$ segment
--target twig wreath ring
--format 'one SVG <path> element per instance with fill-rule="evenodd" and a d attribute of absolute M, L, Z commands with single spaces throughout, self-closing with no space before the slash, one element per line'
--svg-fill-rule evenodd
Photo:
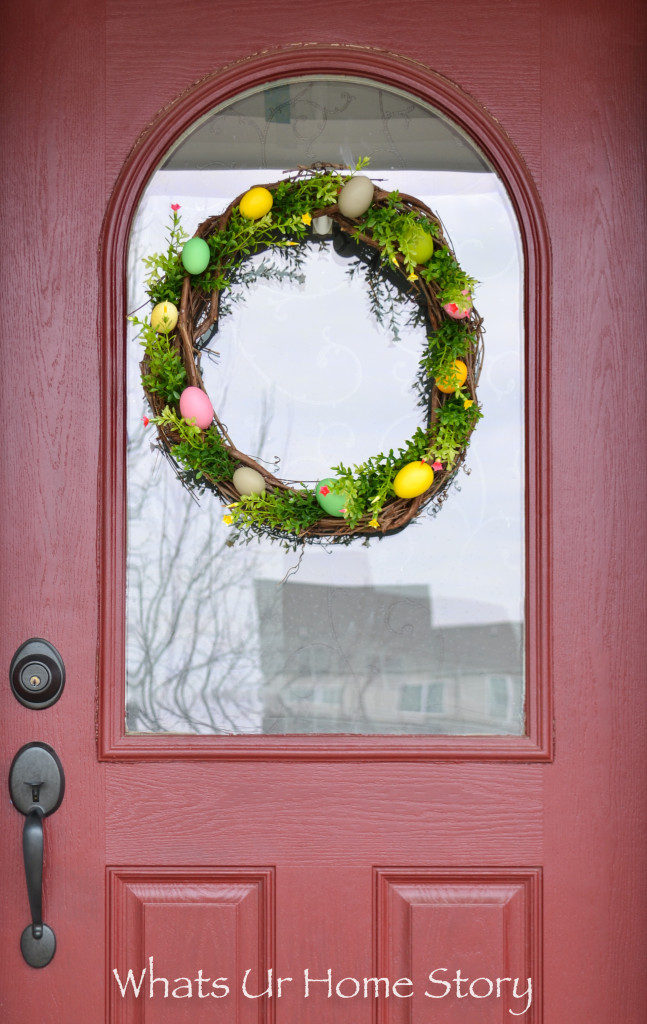
<path fill-rule="evenodd" d="M 382 188 L 360 172 L 368 161 L 361 161 L 353 173 L 340 165 L 321 164 L 300 168 L 281 181 L 252 187 L 232 201 L 223 213 L 207 218 L 189 240 L 182 230 L 177 204 L 173 204 L 168 250 L 145 259 L 147 292 L 154 306 L 147 318 L 130 318 L 140 329 L 144 355 L 141 367 L 143 385 L 157 429 L 158 443 L 186 487 L 212 490 L 227 507 L 225 520 L 243 538 L 259 533 L 292 545 L 305 542 L 348 542 L 357 537 L 386 535 L 404 528 L 430 504 L 437 510 L 446 498 L 449 483 L 464 460 L 470 437 L 482 414 L 475 396 L 483 349 L 482 321 L 471 303 L 476 282 L 461 269 L 435 214 L 417 198 Z M 271 249 L 288 260 L 298 247 L 311 243 L 328 244 L 329 237 L 338 252 L 343 251 L 368 276 L 375 314 L 380 285 L 397 289 L 398 300 L 410 304 L 413 321 L 425 325 L 426 339 L 413 388 L 424 411 L 423 422 L 403 447 L 367 459 L 361 466 L 336 466 L 314 486 L 293 486 L 273 475 L 256 458 L 239 450 L 211 403 L 202 381 L 201 357 L 223 314 L 222 297 L 236 282 L 248 256 Z"/>

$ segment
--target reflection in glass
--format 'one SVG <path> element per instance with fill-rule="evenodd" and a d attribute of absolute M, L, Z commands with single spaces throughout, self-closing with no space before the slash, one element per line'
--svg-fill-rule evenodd
<path fill-rule="evenodd" d="M 207 492 L 197 504 L 174 477 L 171 466 L 151 449 L 152 427 L 143 428 L 144 401 L 138 374 L 139 350 L 132 331 L 128 341 L 128 473 L 127 724 L 131 732 L 225 733 L 516 734 L 523 733 L 524 655 L 523 457 L 521 272 L 517 228 L 503 187 L 471 144 L 423 105 L 396 92 L 343 80 L 279 85 L 247 97 L 203 122 L 152 178 L 134 222 L 129 253 L 130 310 L 145 302 L 141 257 L 163 247 L 172 202 L 179 203 L 187 232 L 250 185 L 278 179 L 282 168 L 319 159 L 348 163 L 371 155 L 370 176 L 422 199 L 441 216 L 463 268 L 481 281 L 475 302 L 486 323 L 485 360 L 479 391 L 484 413 L 468 452 L 467 466 L 437 517 L 425 516 L 397 536 L 341 547 L 312 545 L 300 556 L 266 540 L 233 548 L 219 501 Z M 339 462 L 354 463 L 405 440 L 421 420 L 412 388 L 421 344 L 420 329 L 399 323 L 399 339 L 371 318 L 364 281 L 347 275 L 347 263 L 326 244 L 311 247 L 299 277 L 281 282 L 264 277 L 257 257 L 252 285 L 236 298 L 209 345 L 213 352 L 203 366 L 206 387 L 237 446 L 266 460 L 284 478 L 315 481 Z M 275 169 L 262 170 L 271 156 Z"/>

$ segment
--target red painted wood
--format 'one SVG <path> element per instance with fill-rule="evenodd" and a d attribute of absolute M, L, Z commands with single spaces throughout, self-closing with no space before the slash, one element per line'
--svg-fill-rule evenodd
<path fill-rule="evenodd" d="M 130 1024 L 172 1021 L 213 1021 L 215 1015 L 245 1024 L 272 1024 L 272 1002 L 250 998 L 267 987 L 256 988 L 274 965 L 273 919 L 274 881 L 272 870 L 240 869 L 236 872 L 163 869 L 153 872 L 146 869 L 112 869 L 108 879 L 111 909 L 109 972 L 109 1019 L 119 1024 Z"/>
<path fill-rule="evenodd" d="M 544 472 L 543 453 L 549 441 L 549 336 L 548 321 L 549 243 L 539 196 L 518 152 L 489 115 L 449 81 L 391 53 L 314 45 L 270 52 L 230 66 L 183 95 L 143 134 L 128 158 L 111 197 L 102 242 L 103 312 L 102 380 L 103 384 L 102 491 L 100 501 L 103 515 L 101 628 L 100 651 L 103 678 L 115 680 L 115 684 L 100 691 L 101 757 L 140 760 L 151 758 L 282 758 L 407 759 L 544 760 L 550 757 L 552 734 L 552 700 L 547 627 L 550 619 L 548 576 L 550 557 L 549 479 Z M 147 181 L 169 147 L 186 131 L 187 127 L 222 102 L 243 91 L 283 77 L 310 75 L 315 67 L 321 74 L 355 75 L 406 89 L 439 109 L 473 137 L 507 184 L 524 241 L 527 352 L 526 513 L 527 559 L 526 737 L 411 737 L 404 748 L 399 738 L 324 737 L 194 737 L 124 736 L 125 680 L 124 589 L 126 517 L 124 480 L 123 417 L 125 362 L 123 325 L 126 321 L 126 256 L 130 224 Z"/>
<path fill-rule="evenodd" d="M 531 927 L 543 920 L 543 1019 L 551 1024 L 642 1024 L 647 996 L 643 957 L 647 903 L 644 878 L 645 651 L 645 351 L 643 342 L 645 209 L 639 193 L 644 173 L 644 6 L 635 0 L 493 2 L 416 0 L 400 7 L 338 0 L 235 5 L 142 0 L 43 4 L 27 0 L 3 11 L 2 85 L 3 393 L 1 649 L 4 666 L 27 636 L 46 635 L 62 651 L 69 674 L 64 696 L 54 708 L 35 714 L 17 706 L 6 683 L 0 692 L 5 773 L 18 746 L 36 738 L 52 744 L 62 758 L 68 782 L 64 804 L 46 825 L 45 914 L 60 938 L 56 958 L 43 972 L 26 968 L 17 945 L 28 911 L 20 858 L 21 817 L 6 802 L 1 806 L 3 893 L 0 1013 L 8 1024 L 37 1020 L 83 1024 L 106 1021 L 111 927 L 136 937 L 138 928 L 105 906 L 107 869 L 184 884 L 191 868 L 210 877 L 273 869 L 277 900 L 263 940 L 275 936 L 277 969 L 290 976 L 308 959 L 313 966 L 359 977 L 378 968 L 379 903 L 376 868 L 390 879 L 401 869 L 419 880 L 463 867 L 474 885 L 489 869 L 543 879 L 543 899 L 528 898 Z M 211 80 L 189 94 L 192 83 L 255 52 L 291 44 L 295 61 L 303 58 L 299 43 L 324 45 L 343 62 L 342 43 L 361 47 L 356 59 L 385 73 L 389 62 L 370 48 L 403 54 L 411 64 L 405 88 L 435 69 L 488 110 L 479 123 L 483 145 L 521 154 L 538 189 L 552 253 L 552 276 L 545 280 L 545 235 L 524 221 L 528 249 L 532 332 L 545 340 L 530 374 L 541 388 L 533 424 L 537 462 L 532 465 L 543 561 L 530 572 L 540 661 L 531 667 L 538 684 L 551 675 L 554 692 L 555 743 L 552 763 L 487 763 L 488 751 L 473 763 L 428 761 L 420 752 L 409 763 L 339 759 L 297 763 L 307 750 L 286 751 L 280 762 L 237 756 L 214 763 L 192 749 L 188 763 L 173 764 L 151 748 L 144 763 L 98 762 L 94 705 L 99 685 L 118 694 L 120 667 L 98 647 L 99 555 L 121 540 L 119 520 L 98 549 L 99 370 L 104 318 L 115 314 L 99 293 L 98 247 L 124 238 L 154 134 L 145 135 L 126 166 L 129 151 L 163 108 L 213 87 Z M 370 1003 L 295 996 L 274 1007 L 279 1024 L 375 1024 Z M 104 625 L 104 641 L 121 642 L 117 611 Z M 527 759 L 548 751 L 549 720 Z M 120 295 L 122 264 L 110 267 L 112 295 Z M 118 460 L 112 461 L 107 490 L 119 494 Z M 116 328 L 108 341 L 119 369 L 120 335 Z M 118 212 L 108 197 L 131 182 Z M 530 178 L 523 170 L 509 185 L 515 195 Z M 105 752 L 123 756 L 114 737 L 105 740 Z M 516 208 L 531 212 L 537 200 L 530 194 Z M 550 309 L 550 334 L 539 331 Z M 235 66 L 222 79 L 237 82 Z"/>
<path fill-rule="evenodd" d="M 645 699 L 645 565 L 646 539 L 645 347 L 632 317 L 616 304 L 620 291 L 635 295 L 636 309 L 644 309 L 646 210 L 638 196 L 644 180 L 645 96 L 645 8 L 633 3 L 587 5 L 579 0 L 564 7 L 551 0 L 543 9 L 542 193 L 553 244 L 553 392 L 562 395 L 555 411 L 555 438 L 571 438 L 570 447 L 556 443 L 551 454 L 554 495 L 554 633 L 556 760 L 546 774 L 546 847 L 551 851 L 545 878 L 546 963 L 546 1019 L 639 1021 L 644 1017 L 646 974 L 634 951 L 645 948 Z M 600 501 L 591 482 L 610 449 L 631 454 L 631 466 Z M 575 972 L 573 950 L 583 935 L 587 939 L 577 958 L 581 971 L 586 958 L 604 965 L 600 976 L 581 985 Z M 585 410 L 565 397 L 574 366 L 572 339 L 578 344 L 577 382 L 590 397 Z"/>
<path fill-rule="evenodd" d="M 0 192 L 2 245 L 2 453 L 0 464 L 1 567 L 0 700 L 3 799 L 0 804 L 2 875 L 0 1018 L 9 1024 L 31 1021 L 101 1021 L 104 1014 L 105 929 L 103 776 L 97 761 L 94 723 L 97 637 L 96 502 L 98 447 L 97 311 L 98 307 L 97 242 L 109 190 L 104 176 L 103 6 L 68 0 L 53 5 L 29 0 L 3 12 L 0 67 L 2 188 Z M 62 759 L 67 789 L 60 809 L 45 824 L 44 917 L 55 931 L 58 947 L 53 962 L 40 972 L 28 967 L 22 959 L 18 939 L 29 918 L 21 845 L 24 818 L 10 806 L 6 784 L 10 762 L 21 745 L 38 739 L 51 745 Z M 19 645 L 33 635 L 51 639 L 66 661 L 67 683 L 61 700 L 48 711 L 33 712 L 19 706 L 11 695 L 8 678 L 10 659 Z"/>
<path fill-rule="evenodd" d="M 534 1024 L 542 1020 L 541 988 L 532 982 L 540 976 L 542 933 L 540 915 L 541 871 L 524 872 L 501 869 L 487 872 L 435 870 L 425 871 L 377 871 L 377 913 L 378 973 L 381 977 L 410 979 L 411 1000 L 396 996 L 379 1002 L 378 1024 L 419 1024 L 430 1019 L 440 1022 L 504 1022 L 515 1014 Z"/>

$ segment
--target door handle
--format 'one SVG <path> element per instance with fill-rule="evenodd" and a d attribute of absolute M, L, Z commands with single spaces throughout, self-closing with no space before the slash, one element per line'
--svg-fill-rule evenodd
<path fill-rule="evenodd" d="M 31 924 L 26 927 L 21 936 L 21 951 L 26 962 L 33 967 L 45 967 L 52 959 L 56 949 L 56 938 L 54 932 L 42 919 L 42 889 L 44 846 L 43 831 L 43 818 L 57 811 L 63 798 L 65 785 L 63 768 L 55 751 L 45 743 L 28 743 L 20 749 L 14 758 L 9 775 L 9 786 L 13 804 L 25 817 L 23 832 L 23 855 L 31 919 Z"/>
<path fill-rule="evenodd" d="M 36 807 L 27 814 L 23 829 L 23 853 L 29 902 L 32 920 L 31 929 L 33 940 L 40 940 L 43 936 L 42 905 L 42 885 L 44 845 L 42 820 L 43 814 L 40 807 Z"/>

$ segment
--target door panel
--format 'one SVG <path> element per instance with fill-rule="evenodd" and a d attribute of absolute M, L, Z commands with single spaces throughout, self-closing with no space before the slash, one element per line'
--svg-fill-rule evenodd
<path fill-rule="evenodd" d="M 1 691 L 5 772 L 21 744 L 40 739 L 58 751 L 67 777 L 64 802 L 45 827 L 44 917 L 58 935 L 53 963 L 38 972 L 22 961 L 18 939 L 29 918 L 20 850 L 22 815 L 3 804 L 2 1016 L 8 1023 L 199 1020 L 200 997 L 128 1001 L 119 995 L 112 967 L 141 973 L 152 954 L 159 972 L 211 971 L 217 945 L 228 973 L 255 967 L 302 979 L 306 967 L 335 979 L 416 974 L 446 967 L 467 977 L 533 976 L 533 1002 L 524 1020 L 640 1024 L 645 1006 L 644 761 L 644 416 L 643 276 L 644 206 L 637 197 L 643 170 L 644 60 L 638 42 L 646 13 L 638 2 L 476 4 L 413 1 L 393 16 L 386 4 L 224 5 L 62 1 L 45 9 L 30 1 L 5 12 L 3 24 L 3 403 L 2 654 L 4 665 L 27 637 L 44 636 L 61 651 L 68 671 L 65 691 L 56 706 L 35 713 L 17 705 L 7 684 Z M 428 744 L 391 737 L 377 749 L 359 738 L 331 749 L 324 737 L 284 739 L 270 757 L 263 737 L 234 738 L 225 750 L 206 747 L 195 738 L 146 737 L 136 751 L 122 734 L 123 515 L 101 517 L 107 503 L 122 495 L 122 395 L 117 387 L 122 349 L 123 263 L 128 224 L 155 147 L 166 150 L 176 125 L 211 85 L 181 94 L 201 78 L 256 51 L 288 45 L 281 62 L 267 52 L 220 77 L 233 95 L 247 75 L 282 75 L 292 60 L 316 59 L 314 41 L 328 43 L 325 69 L 392 66 L 380 49 L 405 55 L 401 85 L 432 68 L 475 98 L 474 129 L 488 149 L 509 134 L 501 155 L 518 151 L 529 173 L 510 157 L 506 175 L 526 242 L 528 330 L 543 345 L 530 346 L 528 370 L 536 403 L 528 425 L 534 444 L 528 495 L 536 559 L 528 565 L 528 591 L 533 594 L 529 736 Z M 309 998 L 287 984 L 282 999 L 208 1001 L 213 1017 L 285 1024 L 422 1024 L 429 1019 L 509 1021 L 512 1007 L 490 997 L 426 998 L 416 979 L 416 1000 L 327 997 L 323 983 Z M 108 575 L 116 598 L 99 609 L 99 595 Z M 99 290 L 99 270 L 110 251 L 108 286 Z M 106 357 L 102 407 L 99 369 L 101 350 Z M 169 104 L 156 129 L 135 141 Z M 439 98 L 455 88 L 440 78 Z M 549 235 L 553 274 L 546 278 Z M 540 197 L 523 193 L 533 180 Z"/>
<path fill-rule="evenodd" d="M 110 915 L 110 1020 L 124 1024 L 131 1022 L 165 1020 L 165 1000 L 173 1000 L 173 1019 L 189 1021 L 213 1019 L 214 1006 L 223 1006 L 223 1014 L 244 1024 L 259 1022 L 258 1000 L 249 998 L 268 987 L 261 983 L 274 961 L 274 878 L 272 870 L 240 869 L 236 871 L 188 869 L 114 869 L 109 871 Z M 248 974 L 244 994 L 242 986 L 247 970 Z"/>

